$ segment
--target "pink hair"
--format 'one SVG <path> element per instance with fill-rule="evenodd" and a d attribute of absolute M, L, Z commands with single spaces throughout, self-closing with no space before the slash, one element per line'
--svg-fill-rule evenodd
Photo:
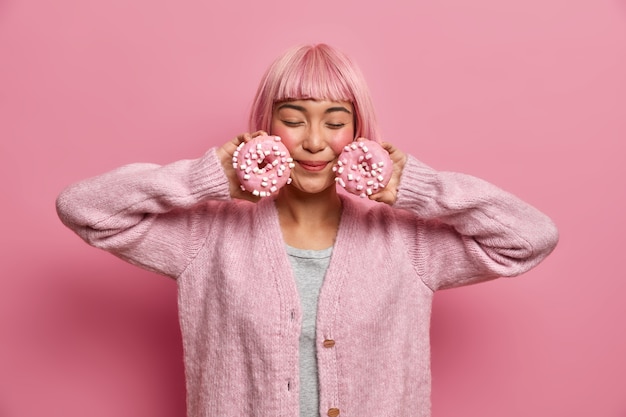
<path fill-rule="evenodd" d="M 249 123 L 251 131 L 262 130 L 270 132 L 271 123 L 274 105 L 279 102 L 303 99 L 338 101 L 347 101 L 353 104 L 355 112 L 355 138 L 362 137 L 380 142 L 374 109 L 368 88 L 364 78 L 358 67 L 343 53 L 325 44 L 316 44 L 292 48 L 276 59 L 266 72 L 261 81 L 252 106 Z"/>

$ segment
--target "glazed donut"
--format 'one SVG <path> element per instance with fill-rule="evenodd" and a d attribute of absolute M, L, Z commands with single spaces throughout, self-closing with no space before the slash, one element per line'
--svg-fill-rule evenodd
<path fill-rule="evenodd" d="M 335 179 L 337 183 L 351 193 L 364 198 L 376 193 L 380 188 L 384 188 L 390 180 L 393 169 L 393 164 L 387 151 L 380 145 L 376 142 L 369 140 L 360 140 L 345 146 L 338 159 L 337 163 L 333 168 L 336 175 Z"/>
<path fill-rule="evenodd" d="M 247 142 L 242 142 L 233 154 L 233 167 L 236 171 L 242 189 L 260 197 L 266 197 L 271 195 L 287 184 L 291 183 L 290 172 L 294 165 L 287 149 L 282 142 L 280 137 L 276 136 L 260 135 Z"/>

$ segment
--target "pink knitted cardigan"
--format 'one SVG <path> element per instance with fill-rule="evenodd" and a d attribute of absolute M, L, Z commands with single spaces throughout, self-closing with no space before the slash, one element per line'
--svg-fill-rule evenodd
<path fill-rule="evenodd" d="M 57 198 L 58 216 L 85 241 L 142 267 L 177 279 L 180 322 L 183 337 L 188 416 L 280 416 L 298 417 L 298 344 L 301 316 L 298 293 L 285 248 L 273 201 L 267 198 L 256 204 L 230 199 L 227 180 L 213 149 L 200 158 L 165 165 L 133 164 L 71 186 Z M 330 263 L 320 295 L 317 321 L 320 415 L 349 417 L 386 416 L 426 417 L 430 415 L 430 355 L 429 326 L 434 290 L 524 273 L 545 258 L 557 244 L 558 232 L 549 218 L 517 198 L 477 178 L 457 173 L 436 172 L 410 156 L 404 169 L 396 206 L 368 203 L 342 194 L 343 212 Z"/>

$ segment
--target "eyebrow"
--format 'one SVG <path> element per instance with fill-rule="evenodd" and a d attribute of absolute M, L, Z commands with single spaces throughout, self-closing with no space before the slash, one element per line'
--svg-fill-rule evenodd
<path fill-rule="evenodd" d="M 288 108 L 303 112 L 307 112 L 306 108 L 302 106 L 297 105 L 290 103 L 286 103 L 280 104 L 277 109 L 278 110 L 285 108 Z M 326 109 L 324 113 L 327 114 L 334 112 L 344 112 L 348 114 L 352 114 L 346 107 L 340 106 L 334 106 L 336 107 L 331 107 L 327 109 Z"/>

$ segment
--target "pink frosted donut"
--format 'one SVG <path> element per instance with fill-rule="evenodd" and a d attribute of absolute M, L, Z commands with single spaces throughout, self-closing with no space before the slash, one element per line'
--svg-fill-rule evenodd
<path fill-rule="evenodd" d="M 391 177 L 393 169 L 393 164 L 387 151 L 380 145 L 376 142 L 369 140 L 364 140 L 353 142 L 345 147 L 338 159 L 337 163 L 333 169 L 336 175 L 335 181 L 349 192 L 358 195 L 363 198 L 376 193 L 380 188 L 384 188 L 388 183 Z"/>
<path fill-rule="evenodd" d="M 258 136 L 247 142 L 241 143 L 233 154 L 233 167 L 236 171 L 242 190 L 250 192 L 255 196 L 264 197 L 269 196 L 276 192 L 283 186 L 291 182 L 290 173 L 294 165 L 287 149 L 282 142 L 280 137 L 263 135 Z"/>

